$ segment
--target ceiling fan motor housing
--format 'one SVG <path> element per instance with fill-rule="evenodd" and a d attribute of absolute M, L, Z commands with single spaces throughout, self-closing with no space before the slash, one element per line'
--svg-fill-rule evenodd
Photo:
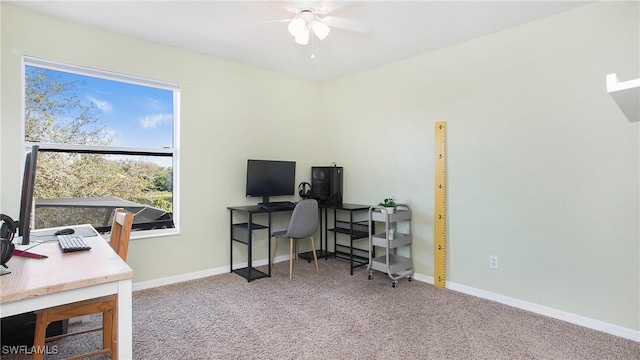
<path fill-rule="evenodd" d="M 315 11 L 312 9 L 301 9 L 298 16 L 304 20 L 306 24 L 308 24 L 315 19 L 316 19 Z"/>
<path fill-rule="evenodd" d="M 316 15 L 316 9 L 301 9 L 293 20 L 289 23 L 288 28 L 291 35 L 295 37 L 296 44 L 307 45 L 309 41 L 310 29 L 321 41 L 330 33 L 330 28 L 319 19 Z"/>

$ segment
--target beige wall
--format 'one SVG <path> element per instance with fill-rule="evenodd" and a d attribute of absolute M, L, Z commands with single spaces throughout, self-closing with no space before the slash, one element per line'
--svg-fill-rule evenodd
<path fill-rule="evenodd" d="M 342 129 L 335 134 L 333 157 L 344 165 L 349 178 L 345 191 L 348 201 L 368 201 L 390 195 L 414 206 L 417 272 L 433 275 L 434 121 L 448 121 L 448 280 L 460 286 L 474 288 L 638 330 L 640 326 L 639 123 L 630 123 L 606 92 L 605 75 L 616 72 L 624 81 L 640 77 L 638 2 L 592 4 L 569 12 L 329 83 L 325 88 L 328 127 Z M 499 270 L 489 269 L 489 255 L 499 256 Z"/>
<path fill-rule="evenodd" d="M 414 208 L 415 258 L 418 274 L 433 276 L 433 122 L 448 121 L 449 230 L 448 277 L 451 285 L 472 288 L 587 317 L 627 329 L 640 330 L 639 123 L 629 123 L 606 92 L 605 75 L 616 72 L 622 81 L 639 77 L 638 2 L 594 4 L 482 38 L 324 84 L 316 84 L 114 34 L 2 5 L 2 90 L 0 208 L 18 209 L 17 190 L 21 175 L 3 169 L 20 168 L 20 160 L 12 156 L 20 150 L 20 54 L 179 83 L 181 87 L 181 134 L 180 202 L 182 234 L 173 237 L 134 240 L 128 258 L 139 282 L 229 265 L 228 220 L 227 205 L 256 202 L 243 198 L 245 159 L 252 157 L 289 159 L 298 161 L 298 181 L 308 180 L 308 167 L 335 162 L 345 167 L 345 202 L 376 203 L 391 194 Z M 290 139 L 290 143 L 272 148 L 265 141 L 273 137 Z M 499 255 L 499 270 L 489 270 L 489 255 Z M 208 157 L 203 166 L 201 153 Z"/>
<path fill-rule="evenodd" d="M 311 165 L 325 163 L 312 137 L 305 135 L 320 130 L 321 108 L 317 102 L 320 88 L 317 84 L 168 47 L 29 12 L 2 4 L 2 166 L 2 191 L 0 203 L 4 213 L 18 213 L 19 193 L 8 189 L 19 189 L 21 159 L 14 154 L 21 153 L 20 126 L 21 122 L 20 93 L 21 55 L 25 55 L 180 84 L 180 176 L 179 183 L 181 232 L 179 236 L 133 240 L 129 251 L 128 262 L 135 272 L 134 283 L 229 265 L 229 216 L 226 206 L 256 203 L 257 198 L 244 198 L 244 180 L 247 157 L 297 161 L 297 182 L 308 181 Z M 270 142 L 273 138 L 287 140 L 274 147 Z M 256 254 L 256 258 L 266 258 L 266 251 Z M 245 257 L 238 256 L 237 261 L 242 262 Z"/>

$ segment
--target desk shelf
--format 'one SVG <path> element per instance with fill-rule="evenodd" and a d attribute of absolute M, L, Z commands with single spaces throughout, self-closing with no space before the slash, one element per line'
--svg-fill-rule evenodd
<path fill-rule="evenodd" d="M 364 222 L 353 222 L 353 229 L 348 228 L 349 223 L 344 221 L 336 221 L 340 225 L 345 225 L 345 227 L 338 227 L 327 230 L 331 232 L 347 235 L 351 235 L 352 240 L 355 240 L 368 237 L 368 225 Z"/>
<path fill-rule="evenodd" d="M 235 273 L 245 278 L 248 282 L 258 279 L 271 276 L 271 257 L 267 255 L 268 261 L 268 272 L 263 272 L 252 266 L 253 242 L 253 235 L 254 231 L 268 230 L 267 241 L 267 254 L 269 254 L 271 246 L 271 216 L 273 212 L 287 211 L 284 209 L 275 209 L 269 210 L 263 209 L 258 206 L 236 206 L 227 208 L 230 212 L 230 272 Z M 233 269 L 233 247 L 234 242 L 246 245 L 247 251 L 247 267 Z M 246 216 L 246 221 L 242 222 L 234 223 L 234 212 Z M 261 224 L 253 221 L 255 215 L 266 216 L 266 225 Z"/>
<path fill-rule="evenodd" d="M 240 223 L 232 224 L 232 240 L 238 242 L 245 244 L 248 244 L 249 239 L 251 239 L 252 232 L 256 230 L 268 229 L 268 227 L 260 224 L 252 223 L 250 224 L 246 222 Z"/>
<path fill-rule="evenodd" d="M 368 250 L 351 247 L 347 245 L 336 244 L 336 249 L 333 254 L 336 258 L 352 261 L 352 268 L 356 268 L 362 266 L 368 265 Z"/>
<path fill-rule="evenodd" d="M 353 269 L 368 264 L 368 249 L 355 247 L 353 243 L 359 240 L 368 238 L 369 228 L 367 219 L 361 220 L 353 219 L 356 214 L 368 211 L 370 205 L 363 205 L 343 203 L 339 204 L 324 204 L 320 203 L 320 239 L 321 249 L 317 251 L 317 256 L 327 258 L 331 255 L 340 259 L 348 260 L 350 264 L 350 272 L 353 276 Z M 329 251 L 328 244 L 328 233 L 333 233 L 333 252 Z M 333 223 L 330 229 L 328 225 L 328 212 L 333 209 Z M 300 254 L 300 257 L 309 261 L 313 258 L 311 252 Z"/>
<path fill-rule="evenodd" d="M 241 268 L 232 270 L 232 272 L 237 274 L 243 277 L 249 281 L 267 277 L 270 277 L 270 275 L 259 270 L 253 267 L 249 268 L 250 267 L 243 267 L 245 268 Z M 250 271 L 248 270 L 251 269 Z"/>
<path fill-rule="evenodd" d="M 339 227 L 325 230 L 328 232 L 344 235 L 351 235 L 351 239 L 354 240 L 368 238 L 368 230 L 366 222 L 355 222 L 353 232 L 347 227 Z M 330 254 L 337 258 L 346 259 L 350 259 L 350 252 L 349 250 L 350 246 L 337 243 L 334 244 L 335 250 L 333 253 L 325 250 L 324 249 L 316 250 L 317 257 L 323 257 L 327 258 Z M 364 252 L 364 255 L 354 255 L 354 261 L 356 261 L 360 264 L 366 265 L 368 262 L 368 250 L 356 248 L 354 246 L 353 250 L 359 252 Z M 301 258 L 309 261 L 313 260 L 313 256 L 311 252 L 300 253 Z M 348 226 L 349 222 L 336 221 L 344 226 Z M 341 248 L 346 251 L 337 250 Z"/>
<path fill-rule="evenodd" d="M 324 249 L 316 249 L 316 256 L 318 259 L 323 257 L 327 260 L 330 255 L 334 254 Z M 300 253 L 299 256 L 302 259 L 306 259 L 309 263 L 314 260 L 313 259 L 313 255 L 311 251 L 307 251 L 309 252 Z"/>
<path fill-rule="evenodd" d="M 336 241 L 334 243 L 335 250 L 333 255 L 337 258 L 351 261 L 352 272 L 354 268 L 367 265 L 369 263 L 368 256 L 368 249 L 365 249 L 354 246 L 354 241 L 368 238 L 368 223 L 365 221 L 359 221 L 351 223 L 347 221 L 336 220 L 338 227 L 327 230 L 332 233 L 350 236 L 350 245 L 341 244 Z"/>

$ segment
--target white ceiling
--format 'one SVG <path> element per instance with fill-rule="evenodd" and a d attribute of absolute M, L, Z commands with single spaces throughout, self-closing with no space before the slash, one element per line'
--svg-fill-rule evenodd
<path fill-rule="evenodd" d="M 301 78 L 323 82 L 449 46 L 581 6 L 590 2 L 576 1 L 538 1 L 358 1 L 354 2 L 320 1 L 25 1 L 3 1 L 12 5 L 147 40 L 210 55 L 219 58 Z M 287 30 L 287 22 L 277 22 L 247 26 L 254 23 L 294 18 L 286 9 L 306 7 L 320 9 L 337 9 L 330 15 L 369 22 L 370 30 L 367 35 L 334 28 L 326 39 L 322 41 L 313 38 L 308 46 L 297 45 Z"/>

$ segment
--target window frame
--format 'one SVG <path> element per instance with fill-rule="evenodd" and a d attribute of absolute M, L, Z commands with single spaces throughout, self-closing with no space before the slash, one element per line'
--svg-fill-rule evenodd
<path fill-rule="evenodd" d="M 174 228 L 135 231 L 131 233 L 131 239 L 138 239 L 180 234 L 179 185 L 180 174 L 179 165 L 180 93 L 180 86 L 173 83 L 81 66 L 62 63 L 45 59 L 24 55 L 23 54 L 21 68 L 21 143 L 26 152 L 34 145 L 39 145 L 41 151 L 50 151 L 80 153 L 105 154 L 165 156 L 172 157 L 173 180 L 172 199 L 172 215 Z M 172 148 L 153 148 L 118 146 L 111 146 L 68 144 L 58 144 L 26 141 L 26 109 L 25 105 L 26 99 L 26 66 L 30 66 L 108 80 L 121 82 L 173 91 L 173 131 Z"/>

